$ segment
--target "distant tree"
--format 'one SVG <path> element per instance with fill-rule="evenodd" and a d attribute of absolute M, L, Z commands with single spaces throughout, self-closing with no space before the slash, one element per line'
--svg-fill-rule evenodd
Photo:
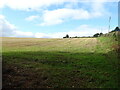
<path fill-rule="evenodd" d="M 114 31 L 120 31 L 119 27 L 116 27 Z"/>
<path fill-rule="evenodd" d="M 78 38 L 76 35 L 74 38 Z"/>
<path fill-rule="evenodd" d="M 118 27 L 115 28 L 115 29 L 110 32 L 120 31 L 120 28 Z"/>
<path fill-rule="evenodd" d="M 99 37 L 99 35 L 101 34 L 97 33 L 92 36 L 94 37 Z"/>
<path fill-rule="evenodd" d="M 69 38 L 69 37 L 68 33 L 65 37 L 62 38 Z"/>
<path fill-rule="evenodd" d="M 104 33 L 100 33 L 99 36 L 102 36 L 103 34 Z"/>
<path fill-rule="evenodd" d="M 69 38 L 69 35 L 67 33 L 66 38 Z"/>

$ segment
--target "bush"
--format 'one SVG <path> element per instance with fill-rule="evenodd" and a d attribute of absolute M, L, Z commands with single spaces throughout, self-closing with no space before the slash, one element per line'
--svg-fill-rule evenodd
<path fill-rule="evenodd" d="M 62 38 L 69 38 L 69 37 L 68 33 L 65 37 Z"/>
<path fill-rule="evenodd" d="M 97 33 L 92 36 L 94 37 L 99 37 L 100 35 L 101 34 Z"/>

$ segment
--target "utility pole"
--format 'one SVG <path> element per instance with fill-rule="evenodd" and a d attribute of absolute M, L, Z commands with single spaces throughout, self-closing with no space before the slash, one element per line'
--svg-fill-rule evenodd
<path fill-rule="evenodd" d="M 118 3 L 118 26 L 120 29 L 120 0 Z"/>
<path fill-rule="evenodd" d="M 102 27 L 101 29 L 101 34 L 102 32 Z"/>
<path fill-rule="evenodd" d="M 111 15 L 109 18 L 109 22 L 108 33 L 110 32 L 110 27 Z"/>

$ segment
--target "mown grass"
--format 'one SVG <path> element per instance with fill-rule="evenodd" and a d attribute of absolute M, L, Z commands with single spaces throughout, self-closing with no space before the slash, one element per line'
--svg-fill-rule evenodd
<path fill-rule="evenodd" d="M 22 38 L 24 39 L 12 38 L 3 38 L 3 49 L 2 53 L 3 59 L 3 88 L 8 87 L 33 88 L 58 88 L 56 87 L 62 88 L 60 87 L 67 88 L 118 88 L 118 71 L 119 65 L 117 53 L 115 48 L 113 47 L 118 43 L 114 39 L 105 37 L 102 37 L 98 38 L 81 38 L 59 39 L 30 39 Z"/>

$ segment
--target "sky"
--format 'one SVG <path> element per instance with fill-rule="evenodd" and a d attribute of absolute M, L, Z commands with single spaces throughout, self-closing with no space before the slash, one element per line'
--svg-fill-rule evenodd
<path fill-rule="evenodd" d="M 96 33 L 108 33 L 109 17 L 111 17 L 110 26 L 111 24 L 110 31 L 114 29 L 118 24 L 118 1 L 120 0 L 0 0 L 0 33 L 1 31 L 0 36 L 5 37 L 24 37 L 43 38 L 61 38 L 65 36 L 67 33 L 70 37 L 79 36 L 79 37 L 86 36 L 92 36 Z"/>

